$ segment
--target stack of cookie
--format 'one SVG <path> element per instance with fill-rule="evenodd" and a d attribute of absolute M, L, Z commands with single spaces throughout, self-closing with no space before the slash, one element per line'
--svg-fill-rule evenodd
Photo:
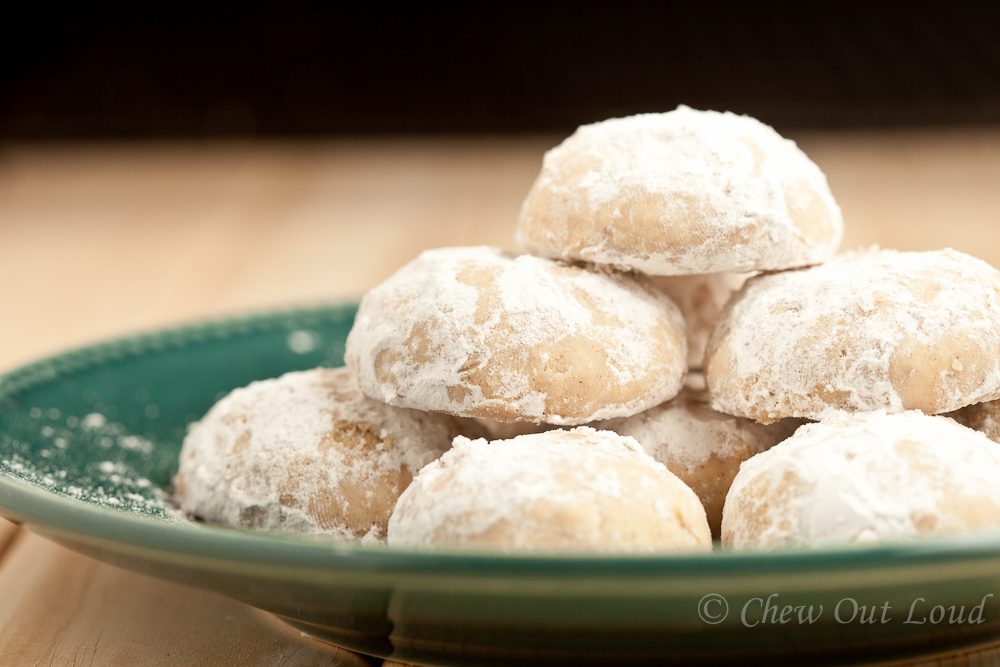
<path fill-rule="evenodd" d="M 1000 272 L 980 261 L 953 250 L 913 253 L 874 251 L 845 254 L 819 267 L 753 278 L 718 318 L 706 356 L 706 377 L 716 408 L 765 422 L 792 415 L 821 421 L 799 430 L 792 438 L 744 466 L 729 493 L 722 527 L 723 543 L 739 548 L 751 548 L 882 541 L 1000 526 L 1000 449 L 985 436 L 948 419 L 929 417 L 999 397 L 1000 384 Z M 991 409 L 989 403 L 959 413 L 968 424 L 986 427 L 988 421 L 975 418 Z"/>
<path fill-rule="evenodd" d="M 670 114 L 612 121 L 583 129 L 551 153 L 523 208 L 518 240 L 533 252 L 674 277 L 657 279 L 681 304 L 701 304 L 685 309 L 693 364 L 703 367 L 712 409 L 702 403 L 704 423 L 730 416 L 778 426 L 794 417 L 821 421 L 747 463 L 729 493 L 732 477 L 707 464 L 705 442 L 722 442 L 713 433 L 696 448 L 679 423 L 664 418 L 682 411 L 679 399 L 610 427 L 633 435 L 674 470 L 685 447 L 700 454 L 684 479 L 697 488 L 711 519 L 723 515 L 723 544 L 743 548 L 881 541 L 1000 525 L 1000 449 L 952 421 L 927 417 L 999 397 L 1000 376 L 1000 272 L 955 250 L 928 253 L 866 252 L 831 258 L 843 233 L 840 215 L 820 171 L 792 145 L 750 119 L 680 109 Z M 1000 402 L 987 402 L 955 414 L 958 421 L 995 434 Z M 760 272 L 712 318 L 731 273 Z M 764 450 L 791 432 L 778 430 L 758 436 Z M 715 497 L 694 481 L 707 478 L 715 480 Z M 719 492 L 728 498 L 722 513 Z M 697 288 L 704 297 L 688 297 Z"/>
<path fill-rule="evenodd" d="M 1000 272 L 960 253 L 871 252 L 834 257 L 844 232 L 841 214 L 821 171 L 792 143 L 752 118 L 680 108 L 670 113 L 638 116 L 585 126 L 549 153 L 522 209 L 515 238 L 530 255 L 481 246 L 426 251 L 364 297 L 347 343 L 346 369 L 295 374 L 239 391 L 307 404 L 296 419 L 247 417 L 247 399 L 224 399 L 187 437 L 177 493 L 189 514 L 230 525 L 305 531 L 403 546 L 458 546 L 520 551 L 599 551 L 654 552 L 711 548 L 711 533 L 737 549 L 889 539 L 1000 525 L 1000 495 L 988 484 L 962 480 L 1000 478 L 1000 447 L 952 421 L 928 416 L 1000 396 Z M 910 496 L 891 491 L 903 483 L 921 491 Z"/>
<path fill-rule="evenodd" d="M 793 268 L 832 258 L 843 234 L 840 212 L 819 169 L 792 143 L 751 118 L 679 108 L 676 112 L 614 120 L 583 128 L 545 157 L 543 169 L 525 201 L 517 228 L 517 241 L 533 255 L 519 255 L 490 248 L 450 248 L 426 252 L 364 298 L 348 344 L 347 363 L 357 371 L 364 393 L 393 405 L 519 424 L 588 425 L 634 437 L 646 451 L 697 492 L 714 533 L 719 532 L 725 495 L 741 461 L 791 435 L 795 425 L 761 426 L 711 410 L 704 392 L 691 387 L 675 400 L 688 370 L 700 368 L 710 326 L 742 273 Z M 489 424 L 494 433 L 509 435 L 518 431 Z M 465 533 L 453 541 L 468 544 L 479 538 Z"/>

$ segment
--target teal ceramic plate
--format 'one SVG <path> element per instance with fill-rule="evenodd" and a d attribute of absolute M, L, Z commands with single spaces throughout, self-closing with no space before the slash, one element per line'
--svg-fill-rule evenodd
<path fill-rule="evenodd" d="M 942 650 L 1000 638 L 1000 535 L 994 533 L 900 546 L 755 554 L 716 553 L 694 556 L 626 557 L 602 556 L 514 556 L 461 552 L 417 552 L 274 536 L 194 524 L 177 517 L 165 500 L 187 423 L 201 417 L 216 399 L 232 388 L 292 370 L 340 365 L 355 306 L 346 305 L 235 318 L 132 337 L 63 354 L 0 376 L 0 513 L 68 547 L 119 566 L 219 592 L 274 613 L 311 634 L 371 655 L 427 664 L 593 663 L 598 664 L 719 662 L 764 663 L 845 662 Z"/>

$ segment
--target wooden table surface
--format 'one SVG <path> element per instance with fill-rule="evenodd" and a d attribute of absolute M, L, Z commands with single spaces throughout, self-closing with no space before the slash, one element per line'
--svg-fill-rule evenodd
<path fill-rule="evenodd" d="M 120 335 L 211 316 L 358 297 L 423 249 L 447 245 L 492 244 L 510 246 L 519 205 L 538 170 L 543 151 L 559 137 L 537 137 L 462 139 L 329 140 L 290 142 L 66 144 L 0 145 L 0 281 L 3 285 L 0 366 L 4 370 L 64 349 Z M 71 552 L 0 520 L 0 665 L 218 665 L 377 665 L 287 629 L 264 614 L 223 597 L 116 569 Z M 952 246 L 1000 266 L 1000 129 L 803 134 L 794 138 L 825 171 L 847 222 L 846 249 L 875 244 L 912 251 Z M 1000 663 L 1000 650 L 985 649 L 904 664 L 963 665 Z"/>

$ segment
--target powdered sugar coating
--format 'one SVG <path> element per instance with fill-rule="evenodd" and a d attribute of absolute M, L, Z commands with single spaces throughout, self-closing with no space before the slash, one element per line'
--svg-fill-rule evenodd
<path fill-rule="evenodd" d="M 830 414 L 824 422 L 802 426 L 794 436 L 744 463 L 732 486 L 725 505 L 722 532 L 723 546 L 742 549 L 882 542 L 1000 527 L 1000 447 L 981 434 L 944 417 L 927 416 L 915 410 L 893 415 L 878 411 L 856 415 Z"/>
<path fill-rule="evenodd" d="M 426 251 L 364 297 L 347 341 L 346 362 L 357 370 L 362 390 L 369 396 L 397 406 L 498 420 L 576 424 L 638 412 L 677 395 L 687 368 L 683 321 L 674 303 L 639 276 L 598 272 L 543 258 L 517 254 L 490 247 L 464 247 Z"/>
<path fill-rule="evenodd" d="M 705 509 L 708 521 L 714 535 L 719 535 L 725 498 L 742 462 L 791 436 L 803 420 L 790 419 L 767 425 L 717 412 L 710 407 L 707 391 L 685 387 L 676 398 L 631 417 L 595 423 L 594 428 L 610 430 L 635 439 L 651 457 L 663 464 L 697 494 Z"/>
<path fill-rule="evenodd" d="M 716 319 L 732 294 L 740 289 L 749 275 L 732 273 L 716 273 L 712 274 L 684 276 L 660 276 L 651 278 L 651 282 L 669 296 L 679 308 L 685 321 L 688 345 L 688 366 L 690 370 L 701 370 L 708 341 Z"/>
<path fill-rule="evenodd" d="M 1000 272 L 981 261 L 951 249 L 933 252 L 899 252 L 888 250 L 845 254 L 822 266 L 751 278 L 718 319 L 706 355 L 706 376 L 715 409 L 765 422 L 791 416 L 817 419 L 829 407 L 851 411 L 920 409 L 928 415 L 950 411 L 972 403 L 1000 398 Z"/>
<path fill-rule="evenodd" d="M 523 204 L 515 238 L 521 246 L 538 254 L 631 268 L 655 275 L 680 275 L 782 269 L 823 262 L 834 255 L 843 235 L 843 220 L 822 172 L 795 144 L 753 118 L 709 111 L 696 111 L 683 106 L 669 113 L 640 115 L 583 126 L 561 144 L 545 154 L 541 172 Z"/>
<path fill-rule="evenodd" d="M 175 486 L 182 510 L 207 521 L 229 526 L 275 531 L 322 534 L 341 539 L 384 539 L 388 517 L 398 495 L 406 488 L 415 472 L 448 449 L 454 435 L 477 431 L 451 417 L 395 408 L 364 397 L 357 388 L 355 375 L 345 368 L 288 373 L 280 378 L 257 382 L 235 390 L 218 402 L 202 420 L 192 425 L 183 445 Z"/>
<path fill-rule="evenodd" d="M 445 546 L 490 548 L 505 551 L 566 551 L 651 552 L 711 549 L 711 539 L 704 512 L 695 494 L 661 464 L 648 457 L 634 440 L 609 432 L 582 427 L 571 430 L 556 430 L 492 442 L 456 437 L 452 451 L 423 469 L 400 498 L 389 522 L 389 546 Z"/>

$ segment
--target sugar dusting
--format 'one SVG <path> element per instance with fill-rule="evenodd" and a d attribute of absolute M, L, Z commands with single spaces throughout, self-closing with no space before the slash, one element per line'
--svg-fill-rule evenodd
<path fill-rule="evenodd" d="M 690 370 L 701 370 L 708 341 L 716 319 L 733 293 L 742 287 L 749 275 L 726 272 L 702 275 L 682 276 L 655 276 L 650 281 L 658 288 L 665 292 L 679 308 L 685 320 L 688 344 L 688 365 Z"/>
<path fill-rule="evenodd" d="M 754 277 L 731 301 L 718 320 L 706 354 L 708 383 L 715 409 L 767 422 L 788 415 L 816 418 L 830 406 L 852 411 L 921 409 L 928 413 L 946 412 L 974 402 L 1000 397 L 1000 272 L 979 260 L 950 249 L 934 252 L 899 252 L 890 250 L 847 253 L 826 264 L 806 269 Z"/>
<path fill-rule="evenodd" d="M 1000 448 L 983 435 L 944 417 L 930 417 L 916 411 L 894 414 L 877 411 L 863 414 L 830 413 L 822 423 L 805 425 L 791 438 L 744 463 L 727 498 L 723 522 L 723 544 L 739 549 L 882 542 L 904 540 L 924 535 L 955 533 L 1000 526 Z"/>
<path fill-rule="evenodd" d="M 835 253 L 843 234 L 843 220 L 822 173 L 793 143 L 751 117 L 679 107 L 673 112 L 614 119 L 580 127 L 571 137 L 545 155 L 542 171 L 522 207 L 516 242 L 533 252 L 637 269 L 653 275 L 680 275 L 790 268 L 824 261 Z M 816 218 L 825 232 L 819 235 L 791 213 L 800 210 L 810 226 Z M 667 235 L 673 240 L 659 247 L 650 240 Z M 578 237 L 581 228 L 597 218 L 602 221 Z"/>
<path fill-rule="evenodd" d="M 713 456 L 727 462 L 737 456 L 748 457 L 764 451 L 790 436 L 802 422 L 798 420 L 787 420 L 771 425 L 765 425 L 712 410 L 707 391 L 686 387 L 676 398 L 631 417 L 596 423 L 593 427 L 610 430 L 635 439 L 648 454 L 677 474 L 694 474 Z"/>
<path fill-rule="evenodd" d="M 703 504 L 710 527 L 715 535 L 720 535 L 723 507 L 727 493 L 741 463 L 789 437 L 803 421 L 788 419 L 767 425 L 717 412 L 710 407 L 707 393 L 703 387 L 696 390 L 698 374 L 691 374 L 687 385 L 678 397 L 631 417 L 595 423 L 593 427 L 608 429 L 635 439 L 647 453 L 675 474 L 696 493 Z"/>
<path fill-rule="evenodd" d="M 385 522 L 396 497 L 409 481 L 410 476 L 447 449 L 453 436 L 464 431 L 455 418 L 394 408 L 362 396 L 349 369 L 318 369 L 289 373 L 277 379 L 256 382 L 234 391 L 217 403 L 202 420 L 191 427 L 182 449 L 177 484 L 182 510 L 213 523 L 266 530 L 322 534 L 341 539 L 384 540 Z"/>
<path fill-rule="evenodd" d="M 608 535 L 615 531 L 602 516 L 601 507 L 613 509 L 630 504 L 643 504 L 656 517 L 654 530 L 693 510 L 704 523 L 704 513 L 694 494 L 661 465 L 646 455 L 633 439 L 583 426 L 570 430 L 556 430 L 492 442 L 456 437 L 452 450 L 423 469 L 399 500 L 389 523 L 389 546 L 431 546 L 442 543 L 465 544 L 503 528 L 511 533 L 498 547 L 503 550 L 535 550 L 543 546 L 535 541 L 554 532 L 566 538 L 562 546 L 608 551 L 650 551 L 651 544 L 643 544 L 641 535 L 636 544 L 608 543 Z M 664 489 L 664 482 L 687 504 L 682 510 Z M 690 533 L 708 537 L 707 524 L 700 529 L 690 527 Z M 638 475 L 623 477 L 623 469 L 645 471 Z"/>
<path fill-rule="evenodd" d="M 590 271 L 530 255 L 520 255 L 488 247 L 427 250 L 365 296 L 347 342 L 347 364 L 357 370 L 364 393 L 393 405 L 489 418 L 571 424 L 633 413 L 671 397 L 678 391 L 685 371 L 683 322 L 673 302 L 633 276 Z M 560 386 L 562 373 L 580 373 L 576 367 L 600 357 L 593 370 L 610 389 L 633 393 L 619 400 L 612 397 L 585 414 L 566 416 L 557 400 L 579 400 L 578 389 Z M 498 411 L 519 417 L 495 416 Z M 564 391 L 566 396 L 553 396 L 553 391 Z"/>
<path fill-rule="evenodd" d="M 145 476 L 146 459 L 156 450 L 156 443 L 130 432 L 122 423 L 111 421 L 103 413 L 93 412 L 81 417 L 70 415 L 64 418 L 59 411 L 33 408 L 18 427 L 19 432 L 36 434 L 29 441 L 12 439 L 5 435 L 2 449 L 6 454 L 0 461 L 6 474 L 50 492 L 112 509 L 134 512 L 169 520 L 185 520 L 161 488 Z M 100 456 L 93 456 L 94 451 L 104 453 Z M 81 450 L 88 452 L 82 459 Z"/>

